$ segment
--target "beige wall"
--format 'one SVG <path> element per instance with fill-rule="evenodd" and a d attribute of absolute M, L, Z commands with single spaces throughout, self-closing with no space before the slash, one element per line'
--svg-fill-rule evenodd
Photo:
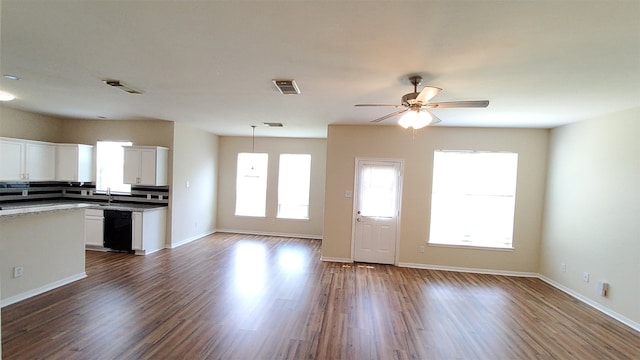
<path fill-rule="evenodd" d="M 351 248 L 353 199 L 344 197 L 345 190 L 353 190 L 355 157 L 402 159 L 404 163 L 403 193 L 401 211 L 399 263 L 414 266 L 487 269 L 508 272 L 537 272 L 538 268 L 549 130 L 531 129 L 447 128 L 441 127 L 426 128 L 414 134 L 397 126 L 337 126 L 329 126 L 327 144 L 327 171 L 324 232 L 322 255 L 324 259 L 347 260 L 352 259 Z M 519 153 L 519 161 L 514 236 L 514 250 L 506 251 L 427 246 L 429 227 L 433 152 L 437 149 L 464 150 L 511 151 Z M 419 246 L 426 246 L 424 254 L 419 252 Z"/>
<path fill-rule="evenodd" d="M 237 154 L 241 152 L 252 152 L 252 142 L 251 137 L 220 137 L 220 146 L 219 190 L 218 204 L 218 229 L 225 231 L 235 231 L 271 234 L 284 234 L 314 237 L 322 237 L 326 151 L 326 139 L 270 138 L 255 138 L 255 153 L 269 153 L 268 166 L 268 175 L 267 206 L 265 218 L 235 217 L 235 189 Z M 311 154 L 311 176 L 309 220 L 289 220 L 276 218 L 277 204 L 277 184 L 279 155 L 283 153 Z"/>
<path fill-rule="evenodd" d="M 50 289 L 65 283 L 84 277 L 85 269 L 84 221 L 85 213 L 84 208 L 71 210 L 54 211 L 16 216 L 8 216 L 0 217 L 0 275 L 2 283 L 2 304 L 6 305 L 33 295 Z M 13 278 L 13 269 L 16 265 L 24 268 L 23 277 Z"/>
<path fill-rule="evenodd" d="M 7 137 L 24 139 L 41 141 L 62 142 L 64 119 L 31 113 L 13 109 L 0 105 L 0 137 Z"/>
<path fill-rule="evenodd" d="M 545 224 L 542 245 L 540 273 L 550 279 L 578 294 L 640 324 L 640 140 L 640 108 L 631 110 L 602 118 L 561 127 L 551 130 L 549 164 L 545 216 Z M 598 296 L 596 288 L 598 280 L 610 283 L 610 290 L 607 297 Z M 586 284 L 582 279 L 583 272 L 590 272 L 590 281 Z M 566 272 L 561 271 L 561 263 L 566 264 Z"/>
<path fill-rule="evenodd" d="M 65 119 L 63 125 L 63 142 L 95 145 L 97 141 L 132 141 L 134 145 L 162 146 L 172 149 L 173 141 L 173 122 L 157 120 L 97 120 Z"/>
<path fill-rule="evenodd" d="M 199 238 L 215 231 L 216 227 L 218 160 L 218 136 L 175 122 L 174 132 L 173 155 L 173 184 L 170 199 L 172 212 L 171 227 L 171 240 L 170 245 L 173 247 Z"/>
<path fill-rule="evenodd" d="M 171 148 L 173 144 L 173 122 L 156 120 L 134 120 L 130 121 L 66 119 L 36 114 L 8 108 L 0 105 L 0 136 L 32 140 L 66 143 L 77 143 L 95 145 L 98 140 L 130 140 L 136 145 L 142 145 L 161 146 Z"/>

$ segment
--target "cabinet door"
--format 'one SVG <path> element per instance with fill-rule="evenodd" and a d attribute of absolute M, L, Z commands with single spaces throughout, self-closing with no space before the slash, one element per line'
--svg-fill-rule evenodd
<path fill-rule="evenodd" d="M 138 184 L 140 162 L 139 149 L 125 148 L 124 151 L 124 158 L 123 179 L 123 183 L 128 184 Z"/>
<path fill-rule="evenodd" d="M 26 170 L 28 181 L 42 181 L 55 180 L 55 152 L 56 148 L 54 144 L 38 143 L 26 143 Z"/>
<path fill-rule="evenodd" d="M 103 247 L 103 228 L 104 220 L 102 217 L 92 216 L 86 216 L 85 219 L 85 244 L 88 245 L 98 246 Z"/>
<path fill-rule="evenodd" d="M 138 184 L 147 185 L 156 185 L 156 149 L 140 149 L 140 159 L 139 180 Z"/>
<path fill-rule="evenodd" d="M 61 181 L 78 181 L 78 147 L 70 146 L 58 146 L 56 150 L 56 180 Z"/>
<path fill-rule="evenodd" d="M 24 143 L 10 140 L 0 140 L 0 180 L 25 180 L 23 175 L 25 170 L 23 168 L 24 164 Z"/>

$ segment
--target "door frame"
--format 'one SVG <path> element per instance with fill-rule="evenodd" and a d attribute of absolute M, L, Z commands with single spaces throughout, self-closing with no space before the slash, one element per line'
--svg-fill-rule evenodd
<path fill-rule="evenodd" d="M 404 176 L 404 159 L 390 158 L 356 157 L 354 163 L 354 176 L 353 195 L 351 221 L 351 248 L 350 261 L 354 263 L 355 253 L 356 227 L 356 217 L 359 193 L 358 183 L 359 177 L 359 167 L 358 165 L 360 161 L 386 162 L 388 163 L 399 164 L 399 179 L 397 191 L 398 192 L 397 201 L 396 231 L 395 238 L 395 248 L 394 261 L 393 265 L 397 266 L 399 259 L 400 237 L 401 212 Z"/>

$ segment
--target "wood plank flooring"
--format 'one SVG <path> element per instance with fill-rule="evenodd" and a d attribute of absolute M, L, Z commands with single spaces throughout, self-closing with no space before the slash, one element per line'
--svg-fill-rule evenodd
<path fill-rule="evenodd" d="M 144 256 L 111 253 L 87 252 L 87 278 L 2 309 L 2 356 L 3 360 L 20 359 L 640 359 L 640 334 L 537 279 L 412 269 L 381 265 L 328 263 L 320 261 L 320 241 L 230 234 L 216 234 L 175 249 Z"/>

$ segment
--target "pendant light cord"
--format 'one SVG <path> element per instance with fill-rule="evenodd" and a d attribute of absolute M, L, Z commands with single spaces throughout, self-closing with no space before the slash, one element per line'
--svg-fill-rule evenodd
<path fill-rule="evenodd" d="M 255 153 L 255 130 L 256 126 L 255 125 L 251 125 L 252 129 L 252 153 Z"/>

